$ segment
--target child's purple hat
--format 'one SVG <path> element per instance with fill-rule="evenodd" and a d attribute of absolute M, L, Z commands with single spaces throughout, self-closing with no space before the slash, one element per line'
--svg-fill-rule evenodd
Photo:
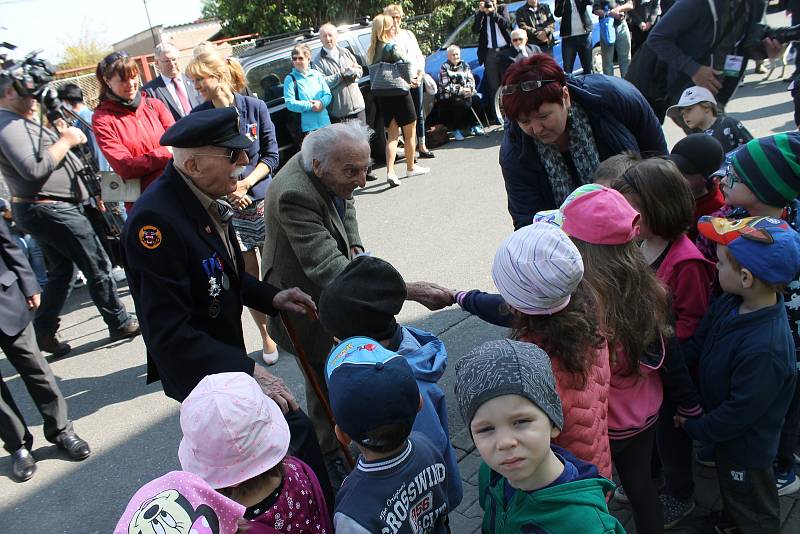
<path fill-rule="evenodd" d="M 540 212 L 534 216 L 534 222 L 546 222 L 558 226 L 568 235 L 591 244 L 602 245 L 616 245 L 631 242 L 639 233 L 639 213 L 634 210 L 622 194 L 617 191 L 598 184 L 588 184 L 579 187 L 566 198 L 559 209 Z"/>
<path fill-rule="evenodd" d="M 264 393 L 253 377 L 245 373 L 234 372 L 209 375 L 203 378 L 182 403 L 180 413 L 180 421 L 183 437 L 179 446 L 178 455 L 182 468 L 203 478 L 213 489 L 235 486 L 267 471 L 279 463 L 287 454 L 290 438 L 289 427 L 278 405 Z"/>
<path fill-rule="evenodd" d="M 183 525 L 183 532 L 234 534 L 238 531 L 238 522 L 245 514 L 245 507 L 222 495 L 214 490 L 201 478 L 191 473 L 182 471 L 173 471 L 147 483 L 136 492 L 129 502 L 115 529 L 113 534 L 128 534 L 132 532 L 173 532 L 175 525 Z"/>

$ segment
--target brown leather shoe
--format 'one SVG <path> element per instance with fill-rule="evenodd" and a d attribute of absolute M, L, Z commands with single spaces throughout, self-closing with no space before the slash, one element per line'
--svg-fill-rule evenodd
<path fill-rule="evenodd" d="M 132 318 L 126 325 L 118 329 L 110 330 L 110 338 L 111 342 L 129 338 L 135 337 L 141 334 L 140 326 L 137 320 Z"/>
<path fill-rule="evenodd" d="M 41 351 L 52 353 L 56 357 L 61 357 L 67 354 L 71 351 L 71 346 L 64 342 L 60 341 L 55 333 L 45 334 L 39 334 L 37 331 L 36 336 L 37 343 Z"/>

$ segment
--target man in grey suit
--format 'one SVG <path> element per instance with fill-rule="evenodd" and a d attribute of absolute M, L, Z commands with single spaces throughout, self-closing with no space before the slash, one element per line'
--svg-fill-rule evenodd
<path fill-rule="evenodd" d="M 17 371 L 34 401 L 44 421 L 43 429 L 46 439 L 65 451 L 73 460 L 83 460 L 91 454 L 88 444 L 76 435 L 68 418 L 66 402 L 57 385 L 53 374 L 37 345 L 31 321 L 34 311 L 39 307 L 41 290 L 23 251 L 19 247 L 6 224 L 0 220 L 0 348 Z M 0 437 L 4 447 L 12 456 L 12 473 L 18 481 L 26 481 L 32 477 L 36 469 L 36 463 L 30 451 L 33 439 L 7 385 L 0 376 Z"/>
<path fill-rule="evenodd" d="M 364 252 L 357 224 L 353 193 L 359 187 L 365 187 L 367 174 L 371 165 L 369 139 L 371 131 L 357 120 L 330 125 L 310 133 L 304 140 L 300 152 L 291 158 L 277 174 L 267 193 L 265 205 L 266 238 L 263 251 L 263 275 L 267 283 L 284 287 L 298 287 L 318 302 L 322 290 L 332 282 L 355 256 Z M 324 367 L 326 359 L 333 346 L 333 339 L 313 317 L 289 312 L 288 317 L 297 331 L 299 339 L 324 393 L 327 394 Z M 309 415 L 313 422 L 334 486 L 340 481 L 344 464 L 339 457 L 336 438 L 322 406 L 306 377 L 306 396 Z M 425 282 L 407 283 L 408 300 L 418 301 L 430 309 L 437 309 L 451 304 L 450 294 L 444 288 Z M 270 320 L 269 333 L 283 350 L 293 353 L 292 344 L 282 319 Z"/>
<path fill-rule="evenodd" d="M 142 87 L 148 96 L 161 100 L 168 108 L 176 121 L 187 114 L 201 102 L 192 82 L 181 73 L 178 63 L 179 50 L 173 45 L 168 43 L 161 43 L 155 49 L 154 54 L 157 67 L 160 75 Z"/>

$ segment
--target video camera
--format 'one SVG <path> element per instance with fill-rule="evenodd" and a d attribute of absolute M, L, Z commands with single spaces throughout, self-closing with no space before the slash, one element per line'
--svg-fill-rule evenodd
<path fill-rule="evenodd" d="M 753 37 L 744 46 L 744 51 L 749 58 L 757 61 L 761 61 L 767 58 L 767 53 L 762 41 L 765 38 L 771 38 L 776 40 L 783 45 L 795 41 L 800 41 L 800 24 L 795 26 L 787 27 L 773 28 L 763 24 L 757 24 L 752 33 Z"/>
<path fill-rule="evenodd" d="M 46 89 L 52 80 L 55 70 L 49 62 L 36 56 L 43 50 L 36 50 L 26 55 L 23 59 L 18 61 L 10 60 L 3 61 L 0 77 L 7 77 L 12 79 L 15 90 L 22 96 L 33 96 L 38 98 Z M 17 47 L 3 42 L 2 47 L 12 50 Z"/>

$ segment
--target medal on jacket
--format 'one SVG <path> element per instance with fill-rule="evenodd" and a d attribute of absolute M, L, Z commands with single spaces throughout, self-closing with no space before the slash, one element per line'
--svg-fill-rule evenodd
<path fill-rule="evenodd" d="M 221 262 L 215 253 L 212 257 L 202 260 L 203 269 L 208 277 L 209 288 L 208 293 L 211 298 L 216 300 L 216 298 L 220 295 L 223 288 L 217 280 L 217 273 L 221 274 L 224 280 L 225 276 Z"/>
<path fill-rule="evenodd" d="M 219 316 L 221 310 L 221 306 L 219 300 L 213 299 L 209 307 L 209 316 L 214 319 Z"/>

